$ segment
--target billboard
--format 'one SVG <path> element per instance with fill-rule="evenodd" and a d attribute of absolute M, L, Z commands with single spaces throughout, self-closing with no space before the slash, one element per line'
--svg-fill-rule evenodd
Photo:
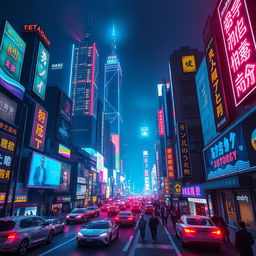
<path fill-rule="evenodd" d="M 220 66 L 218 60 L 217 51 L 215 45 L 215 43 L 213 37 L 211 37 L 207 45 L 205 50 L 206 58 L 206 62 L 208 71 L 210 86 L 211 95 L 214 115 L 215 123 L 217 131 L 221 130 L 226 126 L 229 121 L 227 106 L 225 98 L 225 94 L 223 88 L 223 84 L 220 70 Z"/>
<path fill-rule="evenodd" d="M 35 107 L 34 118 L 33 122 L 32 131 L 30 142 L 30 147 L 42 151 L 44 150 L 44 146 L 46 133 L 47 122 L 48 118 L 48 114 L 40 105 L 36 104 Z"/>
<path fill-rule="evenodd" d="M 70 181 L 71 169 L 71 165 L 66 163 L 62 163 L 61 169 L 60 182 L 58 190 L 60 192 L 68 192 L 70 187 Z"/>
<path fill-rule="evenodd" d="M 193 55 L 189 56 L 182 56 L 182 64 L 183 72 L 186 73 L 196 72 L 196 65 L 195 56 Z"/>
<path fill-rule="evenodd" d="M 256 44 L 250 16 L 248 10 L 246 0 L 221 0 L 218 6 L 218 15 L 221 26 L 222 35 L 223 39 L 228 66 L 235 104 L 237 106 L 241 104 L 249 95 L 255 91 L 256 87 Z"/>
<path fill-rule="evenodd" d="M 63 145 L 61 144 L 59 144 L 58 150 L 58 154 L 62 155 L 62 156 L 67 158 L 70 159 L 71 154 L 71 150 Z"/>
<path fill-rule="evenodd" d="M 85 168 L 85 165 L 81 163 L 78 163 L 78 170 L 77 179 L 77 183 L 84 184 L 86 184 L 88 181 L 89 174 L 89 170 Z"/>
<path fill-rule="evenodd" d="M 17 103 L 16 102 L 12 100 L 8 97 L 0 92 L 0 118 L 8 122 L 9 123 L 14 124 L 15 120 L 17 107 Z"/>
<path fill-rule="evenodd" d="M 85 199 L 86 193 L 86 185 L 77 184 L 77 188 L 76 193 L 77 199 Z"/>
<path fill-rule="evenodd" d="M 47 82 L 48 71 L 49 61 L 50 56 L 48 51 L 45 48 L 41 42 L 39 42 L 38 54 L 37 56 L 35 72 L 34 77 L 33 87 L 33 91 L 43 100 L 45 99 L 46 86 Z"/>
<path fill-rule="evenodd" d="M 164 128 L 164 119 L 163 110 L 158 110 L 158 131 L 160 136 L 163 136 L 165 131 Z"/>
<path fill-rule="evenodd" d="M 62 170 L 62 163 L 54 159 L 38 153 L 34 152 L 32 154 L 32 158 L 30 167 L 28 183 L 28 187 L 37 188 L 59 189 L 60 185 L 61 176 Z"/>
<path fill-rule="evenodd" d="M 111 140 L 115 147 L 115 168 L 118 173 L 120 170 L 120 135 L 118 134 L 114 134 L 111 136 Z"/>
<path fill-rule="evenodd" d="M 9 23 L 10 22 L 6 21 L 3 33 L 2 38 L 0 49 L 0 66 L 3 71 L 11 78 L 19 82 L 22 69 L 23 62 L 26 46 L 26 44 L 18 34 Z"/>
<path fill-rule="evenodd" d="M 103 181 L 104 183 L 108 183 L 108 170 L 105 166 L 104 168 L 103 175 Z"/>
<path fill-rule="evenodd" d="M 99 174 L 100 171 L 103 172 L 104 166 L 104 158 L 98 151 L 97 153 L 97 162 L 96 169 Z"/>
<path fill-rule="evenodd" d="M 71 121 L 71 116 L 72 104 L 72 100 L 63 92 L 61 93 L 60 110 L 60 114 L 64 119 L 70 123 Z"/>

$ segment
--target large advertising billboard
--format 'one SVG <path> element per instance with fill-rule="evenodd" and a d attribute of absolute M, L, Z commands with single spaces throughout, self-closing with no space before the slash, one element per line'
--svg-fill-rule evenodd
<path fill-rule="evenodd" d="M 225 48 L 225 50 L 233 93 L 236 107 L 237 106 L 242 103 L 251 93 L 255 92 L 256 86 L 256 45 L 255 38 L 252 26 L 252 21 L 249 15 L 246 0 L 221 0 L 218 6 L 218 15 L 221 26 L 222 35 Z"/>
<path fill-rule="evenodd" d="M 88 182 L 89 176 L 89 171 L 86 167 L 85 169 L 85 165 L 82 163 L 78 163 L 78 170 L 77 179 L 77 183 L 84 184 L 86 184 Z"/>
<path fill-rule="evenodd" d="M 84 199 L 86 196 L 86 185 L 77 184 L 77 186 L 76 195 L 77 199 Z"/>
<path fill-rule="evenodd" d="M 34 152 L 32 154 L 32 158 L 30 167 L 28 183 L 28 187 L 37 188 L 59 189 L 60 185 L 62 169 L 62 163 L 56 160 L 41 154 Z"/>
<path fill-rule="evenodd" d="M 59 144 L 58 150 L 58 154 L 60 154 L 60 155 L 69 159 L 70 159 L 71 155 L 71 150 L 63 145 L 61 144 Z"/>
<path fill-rule="evenodd" d="M 61 116 L 67 120 L 69 122 L 71 122 L 71 116 L 72 104 L 72 100 L 66 95 L 65 94 L 63 91 L 61 94 L 60 108 L 60 112 Z"/>
<path fill-rule="evenodd" d="M 47 80 L 48 72 L 49 60 L 50 56 L 48 51 L 46 49 L 40 41 L 39 44 L 39 45 L 37 58 L 35 72 L 33 86 L 33 91 L 43 100 L 45 99 L 45 95 Z"/>
<path fill-rule="evenodd" d="M 10 123 L 10 124 L 14 124 L 15 120 L 17 107 L 17 103 L 16 102 L 12 100 L 8 97 L 0 92 L 0 118 Z"/>
<path fill-rule="evenodd" d="M 60 182 L 58 189 L 59 192 L 68 192 L 70 187 L 70 181 L 71 169 L 71 165 L 66 163 L 62 163 L 61 169 Z"/>
<path fill-rule="evenodd" d="M 7 22 L 6 20 L 0 48 L 0 66 L 5 73 L 10 77 L 15 80 L 19 82 L 22 69 L 23 62 L 26 46 L 26 44 L 18 34 L 9 23 L 8 20 Z"/>

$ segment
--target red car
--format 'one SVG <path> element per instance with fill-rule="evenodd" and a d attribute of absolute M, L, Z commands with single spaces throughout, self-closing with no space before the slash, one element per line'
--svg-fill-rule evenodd
<path fill-rule="evenodd" d="M 133 204 L 135 205 L 132 205 L 131 212 L 133 213 L 138 212 L 136 213 L 141 213 L 142 212 L 142 208 L 141 205 L 137 204 Z"/>
<path fill-rule="evenodd" d="M 121 225 L 134 225 L 135 223 L 135 217 L 133 215 L 130 211 L 126 211 L 124 212 L 120 212 L 115 219 L 116 224 Z"/>
<path fill-rule="evenodd" d="M 119 203 L 119 209 L 122 210 L 126 210 L 126 206 L 125 203 L 121 203 L 120 205 Z"/>
<path fill-rule="evenodd" d="M 107 212 L 108 209 L 110 205 L 108 204 L 104 204 L 101 208 L 102 213 L 103 212 Z"/>
<path fill-rule="evenodd" d="M 93 218 L 94 217 L 98 217 L 100 215 L 100 211 L 98 207 L 94 206 L 90 206 L 86 208 L 88 212 L 87 213 L 89 217 Z"/>
<path fill-rule="evenodd" d="M 153 214 L 153 213 L 155 209 L 153 205 L 146 205 L 145 208 L 145 213 L 148 214 Z"/>
<path fill-rule="evenodd" d="M 112 216 L 110 215 L 114 216 L 118 215 L 118 214 L 120 211 L 118 206 L 110 206 L 108 209 L 108 216 Z"/>

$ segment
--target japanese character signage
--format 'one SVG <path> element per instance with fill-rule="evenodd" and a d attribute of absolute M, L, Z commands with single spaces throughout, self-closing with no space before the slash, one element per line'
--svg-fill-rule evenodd
<path fill-rule="evenodd" d="M 0 131 L 4 131 L 3 132 L 13 136 L 16 136 L 17 134 L 17 127 L 9 124 L 6 122 L 0 119 Z"/>
<path fill-rule="evenodd" d="M 173 149 L 171 147 L 167 147 L 166 150 L 166 157 L 167 171 L 168 179 L 171 180 L 175 178 L 174 167 L 174 162 Z"/>
<path fill-rule="evenodd" d="M 31 147 L 36 149 L 42 151 L 44 150 L 44 146 L 46 130 L 47 125 L 48 113 L 42 107 L 37 104 L 35 106 L 34 118 L 33 122 L 32 133 L 31 137 L 30 144 Z"/>
<path fill-rule="evenodd" d="M 61 94 L 60 111 L 60 113 L 64 119 L 65 118 L 70 124 L 71 120 L 72 103 L 72 101 L 69 97 L 65 95 L 63 91 Z"/>
<path fill-rule="evenodd" d="M 218 132 L 219 131 L 225 126 L 226 126 L 229 121 L 228 114 L 223 87 L 223 84 L 220 73 L 220 67 L 218 62 L 217 53 L 213 37 L 211 37 L 207 45 L 205 50 L 206 58 L 206 62 L 208 71 L 210 87 L 213 110 L 216 128 Z"/>
<path fill-rule="evenodd" d="M 190 152 L 189 154 L 189 143 L 188 138 L 187 127 L 186 123 L 182 122 L 179 122 L 178 125 L 179 141 L 180 159 L 181 166 L 182 172 L 184 177 L 190 177 L 191 175 Z"/>
<path fill-rule="evenodd" d="M 143 153 L 143 162 L 144 178 L 145 189 L 147 192 L 150 188 L 149 170 L 149 152 L 146 150 L 144 150 Z"/>
<path fill-rule="evenodd" d="M 35 73 L 33 85 L 33 91 L 43 100 L 45 99 L 46 83 L 47 83 L 48 69 L 50 55 L 41 42 L 39 44 L 37 59 Z"/>
<path fill-rule="evenodd" d="M 235 104 L 237 106 L 251 94 L 256 88 L 256 44 L 251 22 L 248 11 L 246 0 L 221 0 L 218 9 L 218 14 L 221 26 L 223 38 L 227 60 L 229 69 L 229 73 L 234 96 Z"/>
<path fill-rule="evenodd" d="M 5 95 L 1 93 L 0 94 L 0 118 L 12 124 L 14 124 L 15 120 L 17 107 L 17 103 Z"/>
<path fill-rule="evenodd" d="M 168 178 L 165 177 L 164 180 L 164 194 L 166 195 L 170 195 L 170 190 Z"/>
<path fill-rule="evenodd" d="M 162 136 L 163 136 L 165 131 L 164 126 L 164 119 L 163 110 L 158 110 L 158 127 L 159 135 Z"/>
<path fill-rule="evenodd" d="M 8 135 L 2 132 L 0 132 L 0 182 L 8 182 L 8 181 L 10 178 L 11 174 L 11 170 L 14 158 L 15 149 L 16 145 L 16 138 Z"/>
<path fill-rule="evenodd" d="M 21 73 L 24 55 L 25 53 L 26 44 L 8 22 L 9 21 L 6 21 L 2 38 L 0 49 L 0 66 L 7 75 L 13 79 L 17 81 L 19 81 Z"/>
<path fill-rule="evenodd" d="M 193 55 L 189 56 L 182 56 L 182 62 L 183 72 L 186 73 L 196 72 L 196 65 L 195 56 Z"/>
<path fill-rule="evenodd" d="M 194 185 L 192 186 L 186 186 L 182 187 L 182 196 L 185 197 L 196 197 L 201 198 L 205 196 L 204 193 L 204 191 L 202 185 Z"/>

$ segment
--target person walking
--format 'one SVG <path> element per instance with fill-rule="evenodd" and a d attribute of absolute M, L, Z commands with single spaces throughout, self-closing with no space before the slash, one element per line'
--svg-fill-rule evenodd
<path fill-rule="evenodd" d="M 163 206 L 161 209 L 161 215 L 163 226 L 167 227 L 167 219 L 169 215 L 168 210 L 166 206 Z"/>
<path fill-rule="evenodd" d="M 229 244 L 230 244 L 230 240 L 229 238 L 230 232 L 228 228 L 226 223 L 225 222 L 222 217 L 218 217 L 217 225 L 215 226 L 217 226 L 221 229 L 223 236 L 223 237 L 226 243 L 227 242 Z"/>
<path fill-rule="evenodd" d="M 139 228 L 142 242 L 143 240 L 144 242 L 145 235 L 146 223 L 146 219 L 145 221 L 144 216 L 142 213 L 139 221 L 139 226 L 138 224 Z"/>
<path fill-rule="evenodd" d="M 149 221 L 149 227 L 151 231 L 152 241 L 152 243 L 156 243 L 157 241 L 157 228 L 159 224 L 159 220 L 158 219 L 155 215 L 154 212 Z"/>
<path fill-rule="evenodd" d="M 240 229 L 236 232 L 235 237 L 235 247 L 239 252 L 240 256 L 253 256 L 253 252 L 252 245 L 254 244 L 254 240 L 250 232 L 246 230 L 245 223 L 242 221 L 240 221 L 239 224 Z"/>

